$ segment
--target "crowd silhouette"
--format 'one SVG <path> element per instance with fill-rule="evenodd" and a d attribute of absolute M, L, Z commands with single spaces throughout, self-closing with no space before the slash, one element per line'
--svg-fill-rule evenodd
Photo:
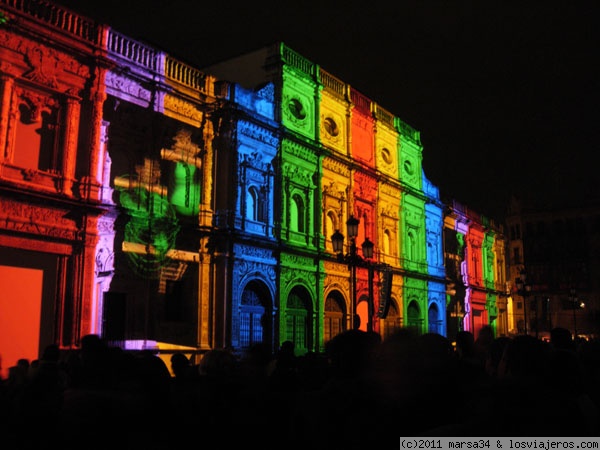
<path fill-rule="evenodd" d="M 241 355 L 224 348 L 207 351 L 196 365 L 183 353 L 172 354 L 169 367 L 160 357 L 149 351 L 129 352 L 110 346 L 96 334 L 84 336 L 79 349 L 62 353 L 56 345 L 47 346 L 39 360 L 19 359 L 1 382 L 0 397 L 1 448 L 108 448 L 113 446 L 150 449 L 169 449 L 210 442 L 228 446 L 257 444 L 264 448 L 358 449 L 363 448 L 398 448 L 399 436 L 600 436 L 600 342 L 596 340 L 572 340 L 568 330 L 553 329 L 548 342 L 526 335 L 495 338 L 490 327 L 484 327 L 476 337 L 464 330 L 458 333 L 454 342 L 442 335 L 402 329 L 383 340 L 378 334 L 354 330 L 345 331 L 327 342 L 324 354 L 295 355 L 293 342 L 285 341 L 274 354 L 264 344 L 255 344 Z"/>

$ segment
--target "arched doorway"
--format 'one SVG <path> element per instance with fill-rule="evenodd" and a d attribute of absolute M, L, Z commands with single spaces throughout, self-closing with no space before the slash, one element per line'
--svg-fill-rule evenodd
<path fill-rule="evenodd" d="M 423 321 L 421 317 L 421 313 L 419 305 L 417 302 L 413 300 L 409 304 L 407 308 L 407 326 L 415 329 L 419 334 L 422 333 L 422 323 Z"/>
<path fill-rule="evenodd" d="M 429 308 L 428 315 L 428 331 L 431 333 L 435 333 L 443 335 L 442 320 L 438 306 L 436 303 L 432 303 Z"/>
<path fill-rule="evenodd" d="M 300 355 L 304 354 L 310 349 L 312 344 L 311 339 L 311 324 L 312 310 L 309 292 L 302 286 L 295 286 L 289 294 L 286 304 L 284 321 L 284 333 L 281 340 L 282 342 L 286 340 L 294 342 L 296 354 Z"/>
<path fill-rule="evenodd" d="M 359 300 L 356 309 L 356 314 L 359 318 L 358 329 L 362 331 L 367 331 L 369 315 L 369 296 L 362 295 Z"/>
<path fill-rule="evenodd" d="M 263 343 L 272 349 L 273 347 L 273 326 L 272 301 L 269 291 L 265 285 L 259 280 L 253 280 L 248 283 L 244 289 L 241 297 L 240 312 L 240 330 L 239 335 L 241 348 L 247 348 L 258 343 Z"/>
<path fill-rule="evenodd" d="M 341 293 L 337 291 L 334 291 L 329 294 L 325 301 L 324 316 L 323 343 L 327 342 L 337 335 L 343 332 L 346 328 L 345 323 L 346 309 L 344 299 Z"/>
<path fill-rule="evenodd" d="M 398 307 L 395 301 L 390 300 L 389 309 L 388 313 L 386 317 L 383 322 L 383 339 L 387 338 L 393 334 L 401 328 L 401 318 Z"/>

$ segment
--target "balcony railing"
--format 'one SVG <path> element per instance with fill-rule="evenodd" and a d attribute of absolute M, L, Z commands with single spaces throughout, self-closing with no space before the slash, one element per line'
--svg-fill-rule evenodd
<path fill-rule="evenodd" d="M 305 73 L 314 77 L 315 75 L 315 65 L 307 59 L 302 56 L 301 55 L 282 44 L 281 54 L 284 61 L 289 65 Z"/>
<path fill-rule="evenodd" d="M 102 38 L 101 27 L 94 21 L 79 15 L 51 2 L 40 0 L 0 0 L 0 5 L 4 5 L 11 10 L 31 17 L 79 38 L 90 42 L 96 45 L 102 45 Z"/>
<path fill-rule="evenodd" d="M 154 72 L 161 73 L 160 60 L 160 53 L 155 49 L 125 36 L 111 29 L 108 34 L 108 42 L 107 44 L 109 52 L 117 55 L 135 64 L 146 68 Z"/>
<path fill-rule="evenodd" d="M 321 69 L 320 72 L 320 79 L 325 89 L 334 93 L 339 97 L 344 98 L 346 93 L 346 84 L 334 76 L 325 71 Z"/>
<path fill-rule="evenodd" d="M 166 61 L 166 77 L 183 85 L 202 92 L 206 92 L 206 74 L 190 66 L 171 57 L 167 56 Z"/>

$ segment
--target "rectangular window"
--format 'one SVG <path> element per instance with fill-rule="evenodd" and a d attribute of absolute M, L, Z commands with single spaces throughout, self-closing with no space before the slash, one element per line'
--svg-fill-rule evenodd
<path fill-rule="evenodd" d="M 33 170 L 47 171 L 55 171 L 59 169 L 59 164 L 57 148 L 57 129 L 56 112 L 51 113 L 47 111 L 37 114 L 30 108 L 26 105 L 22 104 L 19 109 L 19 114 L 15 129 L 15 144 L 13 160 L 14 165 L 20 167 Z"/>

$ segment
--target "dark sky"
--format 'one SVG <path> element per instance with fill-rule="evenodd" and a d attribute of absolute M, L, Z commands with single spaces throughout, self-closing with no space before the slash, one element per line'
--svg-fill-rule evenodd
<path fill-rule="evenodd" d="M 63 5 L 110 25 L 128 36 L 145 41 L 199 68 L 280 41 L 358 90 L 421 132 L 425 174 L 439 188 L 443 199 L 452 198 L 492 218 L 502 220 L 512 192 L 543 207 L 575 203 L 575 199 L 598 198 L 600 190 L 597 186 L 599 139 L 599 102 L 598 37 L 600 3 L 594 0 L 506 1 L 399 0 L 390 2 L 370 1 L 337 6 L 338 2 L 283 1 L 245 2 L 186 0 L 60 0 Z"/>

